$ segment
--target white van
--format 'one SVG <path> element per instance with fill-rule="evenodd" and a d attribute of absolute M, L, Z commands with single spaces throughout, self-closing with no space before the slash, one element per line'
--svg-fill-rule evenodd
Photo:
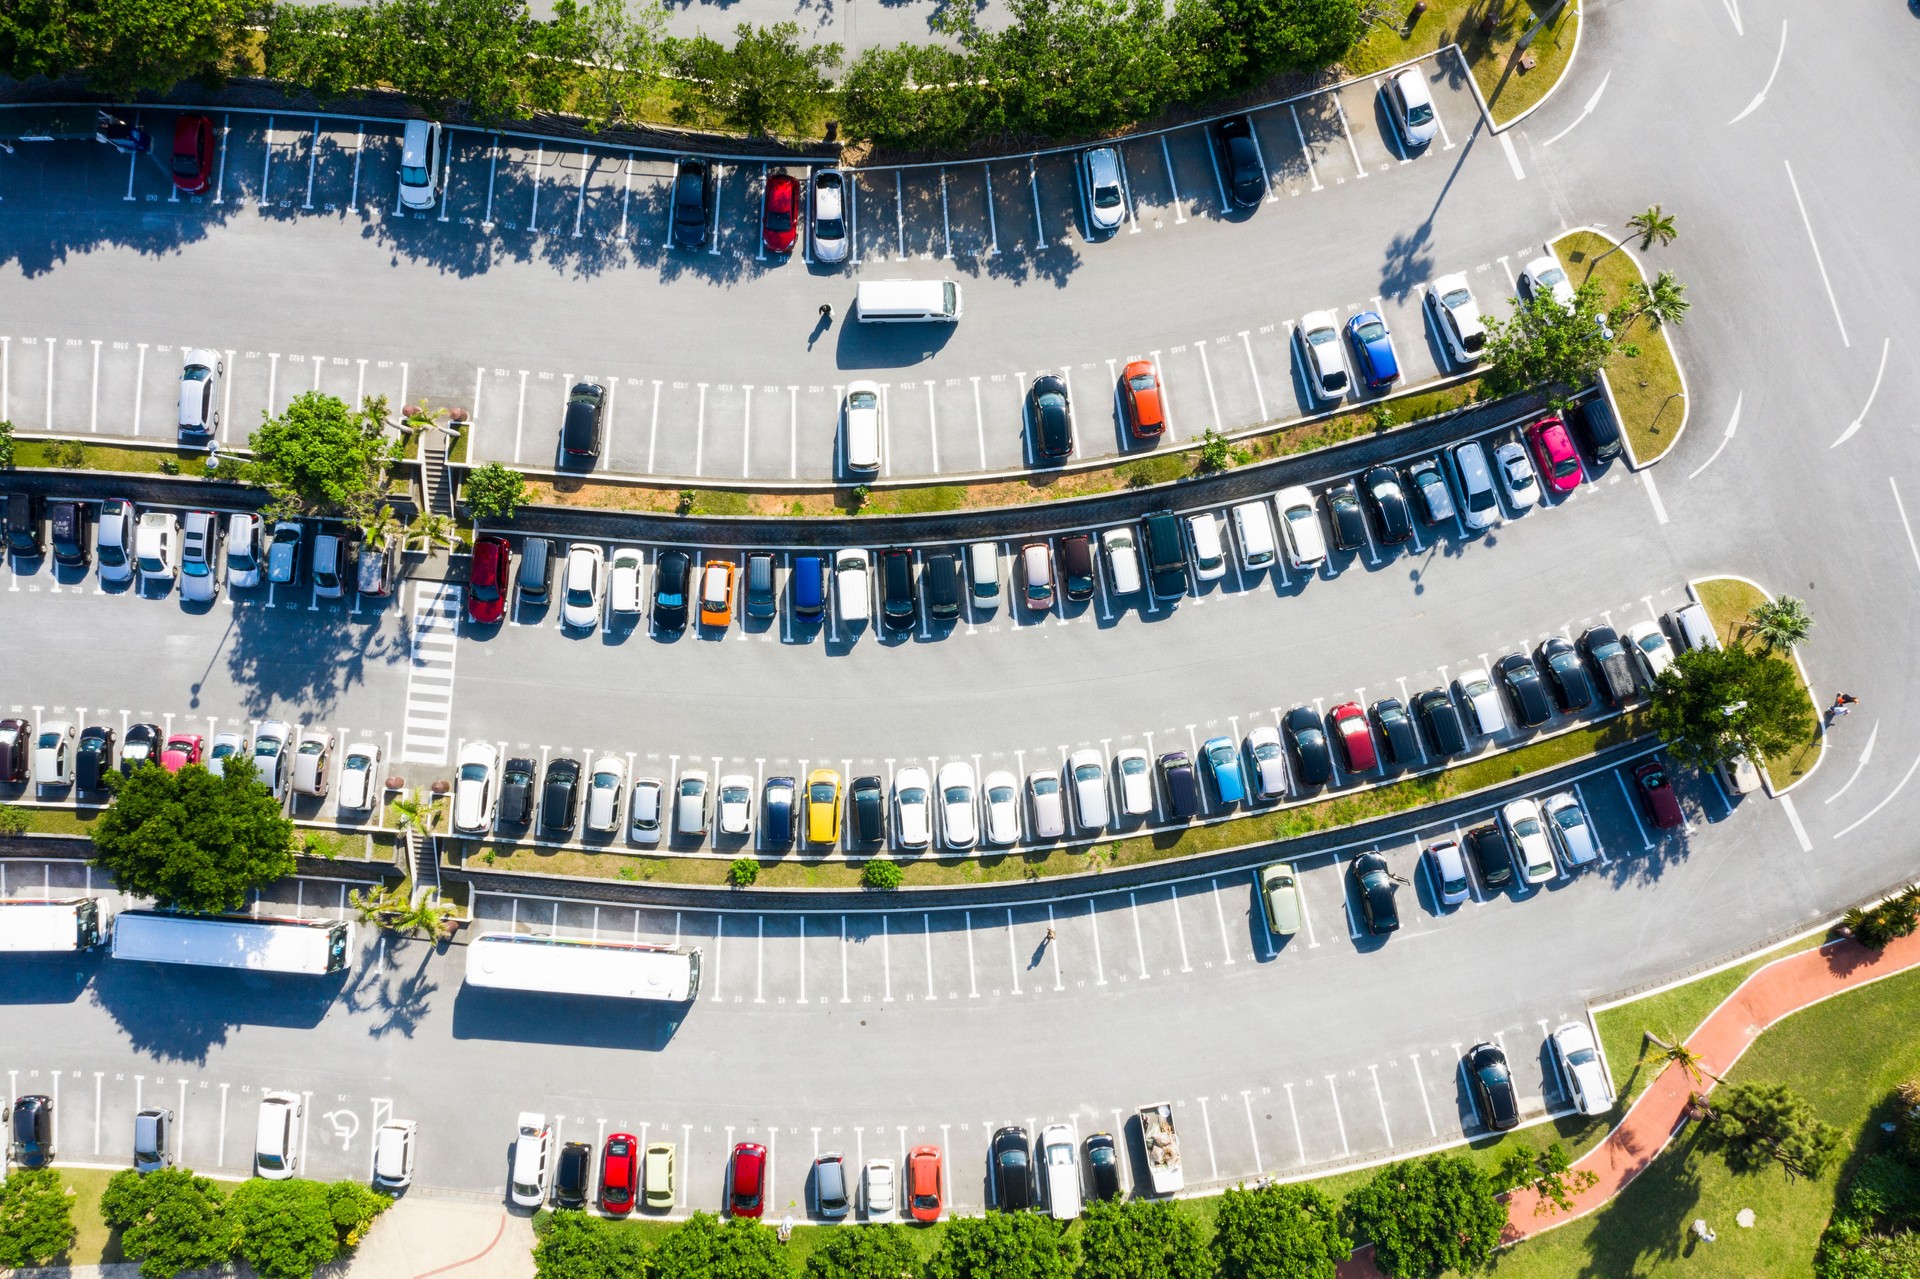
<path fill-rule="evenodd" d="M 1073 1132 L 1066 1124 L 1052 1124 L 1043 1129 L 1040 1135 L 1040 1150 L 1048 1213 L 1055 1220 L 1069 1221 L 1081 1216 L 1082 1207 L 1082 1191 Z"/>
<path fill-rule="evenodd" d="M 861 281 L 857 289 L 856 318 L 862 322 L 956 322 L 961 315 L 962 303 L 960 287 L 951 280 L 914 281 L 910 280 Z"/>
<path fill-rule="evenodd" d="M 1232 518 L 1239 547 L 1241 565 L 1248 573 L 1270 566 L 1276 558 L 1276 542 L 1271 518 L 1265 502 L 1252 502 L 1233 506 Z"/>
<path fill-rule="evenodd" d="M 864 623 L 870 619 L 870 586 L 871 558 L 863 548 L 850 548 L 836 551 L 834 561 L 834 593 L 836 610 L 841 624 Z"/>
<path fill-rule="evenodd" d="M 1187 517 L 1186 521 L 1196 581 L 1218 581 L 1226 575 L 1225 551 L 1222 542 L 1219 521 L 1210 511 Z"/>
<path fill-rule="evenodd" d="M 294 1176 L 297 1169 L 297 1131 L 302 1109 L 301 1096 L 288 1092 L 269 1092 L 263 1097 L 258 1110 L 255 1149 L 255 1173 L 266 1179 L 288 1179 Z"/>
<path fill-rule="evenodd" d="M 998 552 L 996 544 L 991 542 L 976 542 L 967 547 L 967 559 L 973 604 L 978 609 L 990 609 L 997 606 L 1000 590 Z"/>
<path fill-rule="evenodd" d="M 843 444 L 845 466 L 848 471 L 865 475 L 876 474 L 881 468 L 881 388 L 873 381 L 857 380 L 847 386 L 843 416 L 844 428 Z"/>
<path fill-rule="evenodd" d="M 1130 525 L 1104 531 L 1100 536 L 1106 565 L 1110 593 L 1116 596 L 1130 596 L 1139 592 L 1143 585 L 1141 566 L 1133 529 Z"/>
<path fill-rule="evenodd" d="M 1688 650 L 1701 651 L 1721 648 L 1720 640 L 1702 603 L 1694 602 L 1674 611 L 1668 615 L 1675 631 Z"/>

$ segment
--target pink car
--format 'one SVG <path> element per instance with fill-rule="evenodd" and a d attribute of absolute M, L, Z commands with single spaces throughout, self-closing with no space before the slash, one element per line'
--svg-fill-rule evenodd
<path fill-rule="evenodd" d="M 1534 455 L 1539 472 L 1554 493 L 1563 494 L 1573 491 L 1585 478 L 1581 459 L 1566 427 L 1558 416 L 1543 418 L 1527 428 L 1525 434 Z"/>

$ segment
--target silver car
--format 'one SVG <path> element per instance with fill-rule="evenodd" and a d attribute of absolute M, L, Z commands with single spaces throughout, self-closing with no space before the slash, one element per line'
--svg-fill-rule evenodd
<path fill-rule="evenodd" d="M 811 183 L 810 220 L 813 255 L 822 262 L 837 263 L 846 259 L 850 242 L 844 197 L 847 185 L 845 176 L 840 170 L 828 168 L 816 173 Z"/>
<path fill-rule="evenodd" d="M 1126 214 L 1126 208 L 1118 152 L 1112 147 L 1096 147 L 1080 153 L 1091 227 L 1099 231 L 1112 232 L 1120 226 Z"/>
<path fill-rule="evenodd" d="M 210 436 L 219 429 L 219 413 L 215 405 L 219 379 L 225 368 L 217 351 L 201 348 L 190 348 L 185 355 L 178 399 L 178 424 L 180 431 L 191 434 Z"/>
<path fill-rule="evenodd" d="M 132 553 L 135 541 L 136 512 L 133 502 L 114 498 L 103 501 L 97 522 L 96 551 L 101 582 L 124 583 L 133 581 L 134 567 Z"/>
<path fill-rule="evenodd" d="M 255 734 L 253 757 L 256 775 L 276 799 L 284 798 L 291 761 L 290 743 L 293 730 L 287 722 L 274 719 L 261 722 Z"/>
<path fill-rule="evenodd" d="M 598 622 L 605 574 L 605 556 L 599 545 L 576 543 L 569 548 L 563 585 L 562 620 L 566 626 L 582 630 L 592 630 Z"/>
<path fill-rule="evenodd" d="M 177 570 L 179 530 L 174 516 L 169 512 L 147 511 L 140 516 L 135 534 L 134 555 L 143 583 L 158 580 L 171 584 Z"/>
<path fill-rule="evenodd" d="M 1068 762 L 1068 773 L 1072 781 L 1076 813 L 1079 825 L 1084 831 L 1099 831 L 1105 829 L 1109 821 L 1109 808 L 1106 775 L 1100 751 L 1089 748 L 1074 752 Z"/>
<path fill-rule="evenodd" d="M 1049 770 L 1038 770 L 1029 775 L 1028 784 L 1032 816 L 1031 830 L 1033 838 L 1040 840 L 1056 840 L 1065 835 L 1065 810 L 1059 773 Z"/>
<path fill-rule="evenodd" d="M 404 125 L 400 161 L 398 199 L 403 208 L 421 210 L 431 208 L 438 197 L 442 165 L 442 131 L 440 123 L 411 119 Z"/>
<path fill-rule="evenodd" d="M 1298 330 L 1303 368 L 1310 390 L 1320 401 L 1337 401 L 1349 390 L 1350 380 L 1336 318 L 1330 311 L 1315 311 L 1304 316 Z"/>
<path fill-rule="evenodd" d="M 210 512 L 192 511 L 186 514 L 182 523 L 180 562 L 181 579 L 180 592 L 182 601 L 197 603 L 210 603 L 217 599 L 220 590 L 223 562 L 219 554 L 220 526 L 218 518 Z"/>
<path fill-rule="evenodd" d="M 259 516 L 251 513 L 236 513 L 229 517 L 226 536 L 226 565 L 229 584 L 235 588 L 248 588 L 258 586 L 261 580 L 263 553 L 263 525 Z"/>
<path fill-rule="evenodd" d="M 1471 887 L 1460 845 L 1456 840 L 1446 839 L 1428 846 L 1425 850 L 1425 858 L 1437 900 L 1441 906 L 1455 906 L 1471 898 Z"/>

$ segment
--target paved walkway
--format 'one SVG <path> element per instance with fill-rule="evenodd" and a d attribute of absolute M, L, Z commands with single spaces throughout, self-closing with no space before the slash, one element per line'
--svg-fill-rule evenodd
<path fill-rule="evenodd" d="M 1686 1040 L 1713 1076 L 1725 1075 L 1760 1034 L 1791 1014 L 1823 1000 L 1920 965 L 1920 933 L 1894 942 L 1880 953 L 1845 939 L 1778 960 L 1750 975 Z M 1514 1243 L 1591 1213 L 1611 1200 L 1662 1151 L 1681 1126 L 1683 1112 L 1695 1086 L 1683 1070 L 1670 1066 L 1638 1096 L 1624 1118 L 1602 1143 L 1574 1162 L 1573 1169 L 1594 1171 L 1596 1183 L 1574 1196 L 1572 1212 L 1535 1216 L 1536 1195 L 1528 1189 L 1509 1196 L 1509 1218 L 1502 1244 Z M 1382 1279 L 1369 1248 L 1363 1248 L 1339 1268 L 1340 1279 Z"/>

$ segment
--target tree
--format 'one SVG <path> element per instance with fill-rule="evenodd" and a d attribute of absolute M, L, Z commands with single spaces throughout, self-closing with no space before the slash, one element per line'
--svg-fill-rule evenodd
<path fill-rule="evenodd" d="M 383 502 L 376 508 L 360 516 L 354 525 L 365 543 L 371 546 L 382 547 L 399 537 L 405 532 L 405 526 L 394 514 L 391 506 Z"/>
<path fill-rule="evenodd" d="M 1640 280 L 1629 282 L 1626 303 L 1618 309 L 1618 326 L 1623 334 L 1634 322 L 1644 317 L 1648 320 L 1650 329 L 1657 331 L 1668 324 L 1679 325 L 1692 304 L 1684 298 L 1685 289 L 1669 271 L 1660 271 L 1651 286 Z"/>
<path fill-rule="evenodd" d="M 996 1213 L 981 1217 L 961 1217 L 948 1220 L 941 1241 L 926 1266 L 926 1279 L 1072 1279 L 1076 1272 L 1073 1243 L 1048 1218 L 1026 1213 Z"/>
<path fill-rule="evenodd" d="M 246 0 L 23 0 L 0 7 L 0 72 L 19 80 L 41 74 L 53 80 L 75 72 L 85 72 L 91 90 L 122 99 L 141 89 L 164 93 L 187 79 L 216 87 L 247 42 L 247 26 L 264 21 L 263 5 Z"/>
<path fill-rule="evenodd" d="M 0 835 L 16 836 L 25 833 L 31 824 L 27 810 L 14 805 L 0 804 Z"/>
<path fill-rule="evenodd" d="M 1674 216 L 1666 214 L 1660 204 L 1654 203 L 1642 212 L 1627 218 L 1627 226 L 1642 237 L 1639 247 L 1642 252 L 1647 251 L 1656 241 L 1664 247 L 1678 237 Z"/>
<path fill-rule="evenodd" d="M 431 943 L 437 944 L 452 935 L 453 929 L 450 922 L 455 907 L 425 898 L 416 903 L 405 885 L 380 885 L 367 891 L 350 890 L 348 903 L 361 921 L 409 938 L 424 933 Z"/>
<path fill-rule="evenodd" d="M 939 45 L 902 44 L 890 48 L 874 47 L 864 50 L 849 68 L 841 84 L 843 122 L 849 136 L 867 139 L 881 145 L 951 151 L 963 148 L 978 136 L 983 87 L 971 76 L 970 60 L 964 53 Z"/>
<path fill-rule="evenodd" d="M 1177 1211 L 1165 1200 L 1139 1199 L 1120 1201 L 1102 1199 L 1088 1204 L 1082 1220 L 1081 1253 L 1083 1274 L 1108 1279 L 1212 1279 L 1215 1269 L 1199 1221 Z"/>
<path fill-rule="evenodd" d="M 704 35 L 668 41 L 669 56 L 677 73 L 684 78 L 674 110 L 675 119 L 688 125 L 710 120 L 750 134 L 763 135 L 780 128 L 797 134 L 811 128 L 834 87 L 826 74 L 839 66 L 842 48 L 837 44 L 802 44 L 798 25 L 790 21 L 767 27 L 738 24 L 732 49 Z"/>
<path fill-rule="evenodd" d="M 1525 1187 L 1534 1191 L 1537 1197 L 1534 1215 L 1547 1215 L 1573 1210 L 1573 1196 L 1591 1187 L 1597 1180 L 1597 1174 L 1590 1170 L 1572 1170 L 1570 1157 L 1562 1143 L 1555 1141 L 1544 1150 L 1517 1147 L 1509 1151 L 1493 1177 L 1495 1189 L 1504 1190 Z"/>
<path fill-rule="evenodd" d="M 125 779 L 108 774 L 116 801 L 100 815 L 91 832 L 96 864 L 110 873 L 119 890 L 193 912 L 222 912 L 243 909 L 248 893 L 294 872 L 293 823 L 283 815 L 280 803 L 256 777 L 250 758 L 228 757 L 218 775 L 202 765 L 189 765 L 176 774 L 149 764 Z"/>
<path fill-rule="evenodd" d="M 1703 1085 L 1706 1079 L 1719 1079 L 1706 1068 L 1705 1058 L 1669 1031 L 1664 1038 L 1650 1030 L 1643 1030 L 1643 1052 L 1645 1044 L 1652 1044 L 1656 1050 L 1651 1059 L 1655 1075 L 1663 1072 L 1669 1065 L 1678 1067 L 1697 1086 Z"/>
<path fill-rule="evenodd" d="M 447 516 L 431 511 L 421 511 L 405 529 L 409 539 L 418 539 L 425 543 L 429 552 L 436 546 L 457 550 L 462 541 L 456 523 Z"/>
<path fill-rule="evenodd" d="M 545 28 L 531 17 L 523 0 L 383 0 L 376 18 L 371 56 L 380 78 L 404 92 L 414 103 L 438 115 L 461 103 L 476 120 L 490 124 L 521 116 L 528 108 L 553 110 L 565 102 L 578 69 L 565 61 L 535 61 L 529 56 L 545 42 Z"/>
<path fill-rule="evenodd" d="M 15 463 L 14 424 L 9 420 L 0 420 L 0 469 L 12 469 Z"/>
<path fill-rule="evenodd" d="M 634 1230 L 612 1228 L 609 1223 L 575 1210 L 562 1210 L 536 1218 L 534 1256 L 537 1279 L 644 1279 L 650 1272 L 641 1235 Z"/>
<path fill-rule="evenodd" d="M 356 520 L 377 506 L 388 488 L 388 468 L 398 455 L 398 444 L 384 436 L 384 417 L 369 411 L 370 405 L 357 413 L 335 397 L 311 390 L 296 397 L 278 417 L 263 416 L 262 427 L 251 434 L 249 446 L 254 455 L 246 468 L 246 479 L 267 489 L 273 499 L 263 513 L 272 518 L 305 514 L 340 515 Z"/>
<path fill-rule="evenodd" d="M 651 1255 L 652 1274 L 658 1279 L 791 1279 L 792 1269 L 773 1231 L 748 1218 L 730 1218 L 724 1225 L 708 1213 L 696 1212 L 664 1239 Z"/>
<path fill-rule="evenodd" d="M 1346 1198 L 1342 1211 L 1346 1230 L 1356 1241 L 1374 1244 L 1376 1263 L 1384 1273 L 1399 1279 L 1436 1275 L 1446 1270 L 1472 1271 L 1487 1260 L 1498 1242 L 1508 1217 L 1488 1178 L 1473 1161 L 1458 1155 L 1432 1155 L 1423 1159 L 1388 1165 Z"/>
<path fill-rule="evenodd" d="M 1747 617 L 1752 631 L 1768 652 L 1794 648 L 1806 640 L 1813 626 L 1813 620 L 1804 602 L 1796 597 L 1783 596 L 1754 605 Z"/>
<path fill-rule="evenodd" d="M 418 786 L 390 801 L 389 806 L 397 828 L 402 832 L 412 830 L 430 836 L 438 827 L 445 811 L 446 801 L 443 796 L 433 795 Z"/>
<path fill-rule="evenodd" d="M 749 857 L 735 858 L 729 865 L 728 880 L 732 887 L 743 888 L 751 886 L 757 879 L 759 872 L 759 865 L 756 859 Z"/>
<path fill-rule="evenodd" d="M 987 30 L 977 23 L 973 6 L 952 6 L 943 11 L 944 28 L 972 58 L 971 73 L 984 85 L 985 117 L 1007 135 L 1026 137 L 1100 132 L 1155 114 L 1166 104 L 1171 75 L 1164 9 L 1159 0 L 1009 0 L 1010 21 Z"/>
<path fill-rule="evenodd" d="M 1230 64 L 1238 68 L 1228 87 L 1249 87 L 1280 72 L 1319 69 L 1341 59 L 1366 31 L 1367 22 L 1358 0 L 1212 0 L 1224 31 L 1238 48 L 1226 53 Z"/>
<path fill-rule="evenodd" d="M 66 1252 L 76 1239 L 69 1201 L 58 1172 L 51 1168 L 15 1171 L 0 1183 L 0 1269 L 14 1269 L 47 1265 Z"/>
<path fill-rule="evenodd" d="M 1792 665 L 1783 658 L 1757 653 L 1737 644 L 1718 649 L 1682 651 L 1653 684 L 1648 721 L 1675 757 L 1685 764 L 1709 767 L 1742 752 L 1756 759 L 1786 753 L 1810 739 L 1814 725 L 1814 711 Z"/>
<path fill-rule="evenodd" d="M 1796 1176 L 1818 1177 L 1840 1150 L 1842 1135 L 1839 1129 L 1818 1119 L 1810 1103 L 1788 1085 L 1757 1083 L 1724 1084 L 1715 1094 L 1712 1116 L 1704 1128 L 1711 1142 L 1721 1149 L 1729 1166 L 1736 1172 L 1758 1172 L 1774 1162 L 1782 1166 L 1790 1180 Z"/>
<path fill-rule="evenodd" d="M 808 1255 L 804 1268 L 807 1279 L 910 1279 L 918 1274 L 920 1266 L 919 1254 L 907 1229 L 899 1224 L 880 1224 L 833 1231 L 825 1244 Z"/>
<path fill-rule="evenodd" d="M 1353 1241 L 1342 1232 L 1333 1203 L 1321 1192 L 1308 1185 L 1288 1184 L 1250 1190 L 1228 1189 L 1219 1203 L 1212 1249 L 1218 1261 L 1220 1279 L 1334 1279 L 1338 1264 L 1352 1252 Z"/>
<path fill-rule="evenodd" d="M 375 1220 L 392 1205 L 393 1200 L 356 1181 L 342 1180 L 325 1185 L 326 1202 L 341 1245 L 349 1248 L 357 1245 Z"/>
<path fill-rule="evenodd" d="M 511 519 L 517 507 L 526 497 L 525 475 L 494 461 L 469 471 L 463 486 L 463 495 L 472 518 L 476 520 Z"/>
<path fill-rule="evenodd" d="M 366 6 L 322 3 L 273 5 L 262 49 L 263 70 L 268 78 L 284 81 L 291 87 L 307 90 L 324 104 L 382 79 L 368 57 L 377 46 L 372 30 L 382 11 Z"/>
<path fill-rule="evenodd" d="M 235 1254 L 246 1261 L 264 1279 L 309 1279 L 315 1269 L 335 1259 L 339 1250 L 339 1235 L 330 1209 L 328 1187 L 318 1182 L 296 1179 L 272 1181 L 257 1179 L 240 1183 L 227 1202 L 227 1216 L 233 1231 Z"/>
<path fill-rule="evenodd" d="M 862 883 L 864 887 L 880 890 L 893 890 L 899 887 L 903 879 L 903 872 L 898 864 L 889 860 L 876 858 L 868 860 L 862 871 Z"/>
<path fill-rule="evenodd" d="M 1591 382 L 1613 348 L 1599 321 L 1599 285 L 1589 282 L 1576 291 L 1574 308 L 1566 309 L 1543 290 L 1523 304 L 1515 300 L 1516 310 L 1506 320 L 1487 318 L 1488 335 L 1485 350 L 1488 383 L 1498 395 L 1545 387 L 1557 408 L 1569 404 L 1569 392 Z"/>
<path fill-rule="evenodd" d="M 213 1181 L 183 1169 L 162 1169 L 145 1175 L 126 1168 L 110 1180 L 100 1202 L 106 1224 L 121 1231 L 120 1248 L 125 1257 L 140 1262 L 143 1279 L 171 1279 L 183 1271 L 214 1268 L 225 1264 L 231 1257 L 232 1239 L 225 1218 L 222 1192 Z"/>
<path fill-rule="evenodd" d="M 552 45 L 547 51 L 584 62 L 575 106 L 593 130 L 635 118 L 665 67 L 663 36 L 666 14 L 662 5 L 649 1 L 635 5 L 631 0 L 558 0 L 550 28 Z"/>

